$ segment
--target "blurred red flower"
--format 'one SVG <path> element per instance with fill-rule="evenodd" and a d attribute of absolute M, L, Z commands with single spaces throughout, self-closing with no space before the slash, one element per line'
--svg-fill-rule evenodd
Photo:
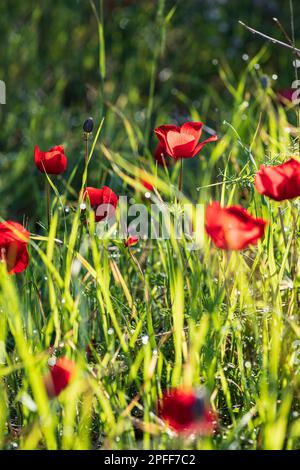
<path fill-rule="evenodd" d="M 240 250 L 244 249 L 250 244 L 256 244 L 259 239 L 263 237 L 265 227 L 267 223 L 265 220 L 253 217 L 243 208 L 239 206 L 233 206 L 225 208 L 222 208 L 218 202 L 213 202 L 206 210 L 206 224 L 205 226 L 207 234 L 211 237 L 214 243 L 218 248 L 230 250 Z"/>
<path fill-rule="evenodd" d="M 296 90 L 292 88 L 288 88 L 284 89 L 281 89 L 277 94 L 278 99 L 284 104 L 293 103 L 293 96 L 296 92 Z M 297 98 L 297 95 L 296 96 Z"/>
<path fill-rule="evenodd" d="M 215 135 L 200 143 L 199 142 L 202 133 L 203 123 L 199 122 L 186 122 L 182 126 L 168 125 L 163 125 L 155 129 L 155 132 L 162 146 L 162 149 L 161 153 L 166 154 L 175 159 L 195 157 L 208 142 L 216 141 L 219 138 Z"/>
<path fill-rule="evenodd" d="M 61 357 L 63 358 L 58 359 L 55 365 L 51 367 L 50 371 L 51 372 L 44 377 L 44 381 L 47 393 L 49 398 L 57 397 L 69 384 L 75 373 L 76 366 L 74 362 L 66 357 Z"/>
<path fill-rule="evenodd" d="M 216 417 L 206 402 L 204 395 L 192 390 L 178 389 L 173 389 L 168 392 L 164 393 L 162 398 L 159 403 L 158 408 L 158 416 L 167 423 L 170 428 L 180 434 L 186 435 L 194 433 L 200 435 L 211 435 L 216 428 Z"/>
<path fill-rule="evenodd" d="M 64 146 L 56 146 L 50 149 L 49 151 L 45 152 L 40 151 L 39 147 L 36 145 L 34 153 L 34 160 L 35 164 L 40 172 L 44 173 L 57 175 L 62 173 L 66 170 L 67 166 L 67 158 L 64 153 Z"/>
<path fill-rule="evenodd" d="M 129 236 L 125 242 L 125 246 L 128 247 L 134 246 L 138 244 L 139 240 L 139 237 L 135 236 Z"/>
<path fill-rule="evenodd" d="M 154 190 L 154 186 L 151 183 L 144 179 L 141 179 L 141 182 L 145 188 L 149 191 L 153 191 Z"/>
<path fill-rule="evenodd" d="M 118 197 L 109 187 L 105 186 L 103 188 L 99 189 L 91 187 L 86 187 L 84 194 L 84 200 L 89 200 L 91 207 L 95 212 L 95 218 L 96 222 L 103 220 L 107 217 L 109 218 L 112 214 L 112 206 L 115 210 L 118 202 Z M 102 208 L 103 210 L 101 214 L 97 214 L 97 210 L 99 206 L 103 206 Z"/>
<path fill-rule="evenodd" d="M 0 224 L 0 261 L 5 261 L 7 265 L 8 274 L 20 273 L 25 270 L 29 263 L 28 244 L 30 234 L 24 227 L 17 223 L 12 221 L 7 221 Z"/>
<path fill-rule="evenodd" d="M 284 163 L 277 166 L 261 166 L 255 177 L 255 188 L 259 193 L 277 201 L 296 198 L 296 197 L 300 196 L 300 164 L 296 159 L 292 158 Z"/>

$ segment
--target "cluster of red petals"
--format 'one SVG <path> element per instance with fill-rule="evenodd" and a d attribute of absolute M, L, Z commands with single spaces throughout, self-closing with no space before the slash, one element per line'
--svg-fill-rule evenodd
<path fill-rule="evenodd" d="M 67 158 L 64 153 L 64 146 L 56 146 L 45 152 L 40 151 L 39 147 L 37 145 L 34 152 L 34 161 L 36 165 L 40 172 L 50 174 L 56 175 L 61 174 L 66 171 L 67 165 Z"/>
<path fill-rule="evenodd" d="M 188 158 L 195 157 L 208 142 L 216 141 L 219 138 L 215 135 L 200 143 L 199 142 L 202 133 L 203 123 L 199 122 L 185 122 L 182 126 L 170 125 L 163 125 L 155 129 L 155 133 L 160 141 L 161 147 L 156 153 L 160 151 L 162 155 L 167 155 L 175 159 Z"/>
<path fill-rule="evenodd" d="M 285 163 L 275 166 L 261 166 L 255 177 L 255 188 L 259 193 L 277 201 L 296 198 L 296 197 L 300 196 L 300 164 L 296 159 L 292 158 Z"/>
<path fill-rule="evenodd" d="M 99 189 L 91 187 L 86 187 L 84 194 L 84 200 L 88 199 L 91 207 L 95 212 L 95 221 L 99 222 L 107 217 L 109 218 L 112 214 L 111 213 L 112 206 L 115 210 L 118 202 L 118 196 L 107 186 L 102 187 L 104 188 Z M 105 214 L 101 215 L 97 215 L 97 210 L 99 206 L 103 206 Z"/>
<path fill-rule="evenodd" d="M 257 243 L 259 239 L 263 237 L 265 228 L 267 222 L 260 218 L 254 218 L 243 208 L 239 206 L 233 206 L 225 208 L 222 208 L 218 202 L 214 202 L 206 208 L 206 231 L 218 248 L 230 250 L 244 250 L 248 245 Z"/>
<path fill-rule="evenodd" d="M 66 357 L 61 357 L 63 358 L 58 359 L 55 365 L 51 367 L 50 373 L 44 378 L 45 387 L 49 398 L 57 397 L 69 384 L 71 380 L 75 374 L 76 366 L 74 362 Z"/>
<path fill-rule="evenodd" d="M 279 91 L 277 94 L 278 99 L 284 104 L 292 103 L 293 101 L 293 96 L 296 92 L 296 90 L 292 88 L 287 88 Z"/>
<path fill-rule="evenodd" d="M 153 191 L 154 190 L 154 186 L 148 181 L 144 179 L 141 179 L 141 182 L 145 188 L 149 191 Z"/>
<path fill-rule="evenodd" d="M 20 273 L 25 270 L 29 263 L 28 244 L 30 234 L 24 227 L 17 223 L 12 221 L 7 221 L 0 224 L 0 260 L 5 261 L 7 265 L 7 269 L 10 274 Z"/>
<path fill-rule="evenodd" d="M 137 245 L 139 242 L 139 237 L 135 236 L 129 236 L 125 242 L 125 247 L 131 247 Z"/>
<path fill-rule="evenodd" d="M 173 389 L 170 391 L 165 393 L 159 403 L 158 410 L 159 417 L 167 423 L 170 428 L 171 428 L 179 434 L 187 435 L 190 434 L 207 435 L 212 434 L 216 427 L 216 417 L 210 408 L 206 403 L 205 398 L 193 390 L 177 389 Z"/>

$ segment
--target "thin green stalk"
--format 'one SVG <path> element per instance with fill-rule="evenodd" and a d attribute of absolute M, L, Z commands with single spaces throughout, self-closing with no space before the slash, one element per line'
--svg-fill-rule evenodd
<path fill-rule="evenodd" d="M 48 229 L 50 228 L 51 222 L 51 204 L 50 185 L 48 179 L 49 178 L 46 178 L 45 187 L 46 205 L 46 212 Z"/>
<path fill-rule="evenodd" d="M 158 7 L 156 19 L 156 31 L 158 31 L 159 37 L 158 37 L 154 51 L 153 61 L 152 61 L 150 77 L 149 92 L 148 103 L 146 115 L 146 120 L 145 141 L 146 145 L 149 145 L 150 136 L 151 132 L 152 120 L 152 116 L 154 105 L 155 84 L 156 80 L 158 62 L 160 53 L 161 53 L 163 41 L 165 33 L 165 22 L 163 21 L 163 17 L 165 5 L 165 0 L 158 0 Z"/>
<path fill-rule="evenodd" d="M 181 158 L 180 161 L 180 165 L 179 182 L 178 187 L 179 193 L 181 193 L 183 188 L 183 158 Z"/>

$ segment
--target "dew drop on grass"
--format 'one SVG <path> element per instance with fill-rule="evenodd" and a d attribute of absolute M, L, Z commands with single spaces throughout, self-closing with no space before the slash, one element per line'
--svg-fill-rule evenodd
<path fill-rule="evenodd" d="M 57 357 L 53 356 L 49 358 L 47 364 L 48 362 L 48 366 L 53 367 L 56 363 L 56 358 Z"/>
<path fill-rule="evenodd" d="M 167 68 L 163 68 L 159 73 L 159 80 L 162 82 L 166 82 L 164 81 L 170 80 L 168 79 L 172 76 L 172 72 L 171 69 Z"/>
<path fill-rule="evenodd" d="M 111 329 L 108 329 L 107 334 L 110 336 L 114 334 L 114 332 L 113 328 L 109 328 Z"/>
<path fill-rule="evenodd" d="M 125 30 L 130 20 L 128 19 L 130 18 L 124 17 L 120 19 L 119 24 L 120 28 L 123 30 Z"/>
<path fill-rule="evenodd" d="M 0 364 L 5 364 L 6 362 L 5 354 L 5 350 L 6 350 L 4 341 L 0 341 Z"/>
<path fill-rule="evenodd" d="M 33 399 L 27 393 L 23 393 L 21 397 L 20 396 L 20 400 L 24 406 L 28 408 L 30 411 L 35 412 L 38 410 L 37 406 Z"/>
<path fill-rule="evenodd" d="M 149 336 L 146 335 L 142 337 L 142 343 L 145 345 L 147 345 L 149 340 Z"/>

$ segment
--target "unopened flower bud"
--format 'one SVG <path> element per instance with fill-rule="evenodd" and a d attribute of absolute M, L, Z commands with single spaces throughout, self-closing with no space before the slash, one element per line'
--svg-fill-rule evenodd
<path fill-rule="evenodd" d="M 92 117 L 88 117 L 90 118 L 86 119 L 83 125 L 83 129 L 85 133 L 91 133 L 93 131 L 94 125 L 94 121 Z"/>

